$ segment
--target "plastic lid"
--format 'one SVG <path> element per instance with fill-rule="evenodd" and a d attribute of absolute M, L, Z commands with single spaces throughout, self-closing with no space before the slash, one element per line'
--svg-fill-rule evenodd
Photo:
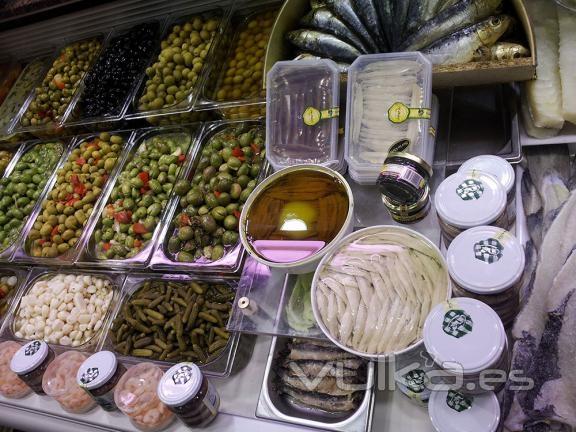
<path fill-rule="evenodd" d="M 492 155 L 481 155 L 468 160 L 460 167 L 459 171 L 479 170 L 495 176 L 505 188 L 508 194 L 510 193 L 515 184 L 515 174 L 514 169 L 508 161 L 498 156 Z"/>
<path fill-rule="evenodd" d="M 46 370 L 43 376 L 42 383 L 42 387 L 45 393 L 50 396 L 55 397 L 67 394 L 78 389 L 76 382 L 76 377 L 78 370 L 82 363 L 86 360 L 87 356 L 78 351 L 66 351 L 56 357 Z M 86 394 L 80 390 L 81 393 Z"/>
<path fill-rule="evenodd" d="M 459 171 L 445 179 L 439 186 L 435 195 L 435 206 L 439 216 L 448 224 L 458 228 L 465 229 L 482 225 L 487 225 L 495 221 L 505 209 L 507 204 L 507 196 L 504 188 L 494 175 L 478 171 Z"/>
<path fill-rule="evenodd" d="M 163 376 L 158 385 L 158 396 L 161 401 L 168 406 L 174 407 L 183 405 L 196 396 L 200 389 L 203 381 L 203 376 L 198 366 L 193 363 L 187 362 L 182 362 L 171 367 Z"/>
<path fill-rule="evenodd" d="M 117 406 L 121 411 L 129 415 L 138 411 L 155 403 L 160 405 L 160 401 L 157 396 L 157 388 L 163 374 L 162 370 L 154 364 L 149 362 L 144 362 L 136 365 L 128 369 L 116 386 L 114 394 L 114 399 Z"/>
<path fill-rule="evenodd" d="M 500 358 L 506 346 L 506 336 L 504 327 L 498 315 L 487 305 L 477 300 L 470 298 L 458 298 L 443 302 L 432 309 L 425 322 L 423 330 L 424 343 L 428 352 L 435 362 L 445 370 L 455 373 L 462 372 L 467 375 L 476 374 L 494 365 Z"/>
<path fill-rule="evenodd" d="M 49 352 L 49 348 L 46 342 L 37 340 L 28 343 L 19 349 L 12 358 L 10 365 L 11 370 L 18 375 L 24 375 L 34 370 L 42 364 L 47 357 Z"/>
<path fill-rule="evenodd" d="M 523 275 L 525 264 L 525 257 L 523 248 L 519 241 L 509 232 L 501 228 L 489 226 L 481 226 L 464 231 L 453 240 L 447 250 L 446 258 L 450 275 L 458 285 L 465 289 L 478 294 L 495 294 L 506 290 L 518 282 Z"/>
<path fill-rule="evenodd" d="M 495 432 L 500 422 L 500 407 L 497 397 L 494 392 L 489 392 L 479 395 L 472 396 L 459 393 L 460 392 L 452 391 L 444 391 L 432 392 L 429 401 L 428 407 L 429 415 L 433 425 L 437 432 Z"/>
<path fill-rule="evenodd" d="M 78 370 L 76 377 L 78 385 L 87 389 L 90 390 L 98 388 L 105 384 L 113 377 L 116 372 L 118 363 L 115 354 L 109 351 L 101 351 L 94 354 L 84 361 Z"/>

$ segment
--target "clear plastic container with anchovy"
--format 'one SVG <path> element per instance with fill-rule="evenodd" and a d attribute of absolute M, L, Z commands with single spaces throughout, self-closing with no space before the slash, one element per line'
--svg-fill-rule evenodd
<path fill-rule="evenodd" d="M 359 56 L 349 68 L 348 78 L 345 138 L 345 158 L 352 176 L 359 184 L 375 184 L 383 162 L 390 151 L 403 151 L 425 159 L 429 153 L 430 137 L 428 131 L 430 123 L 432 98 L 432 66 L 428 59 L 419 52 L 366 55 Z M 425 160 L 430 166 L 433 161 Z M 401 143 L 407 141 L 407 146 Z"/>
<path fill-rule="evenodd" d="M 266 82 L 267 88 L 266 157 L 275 170 L 294 165 L 312 163 L 329 165 L 337 159 L 339 113 L 340 77 L 339 69 L 333 61 L 325 59 L 318 60 L 306 59 L 305 60 L 277 62 L 268 73 Z"/>

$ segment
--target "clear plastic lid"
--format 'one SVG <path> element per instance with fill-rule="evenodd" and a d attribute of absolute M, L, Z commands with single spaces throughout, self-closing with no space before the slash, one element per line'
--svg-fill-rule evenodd
<path fill-rule="evenodd" d="M 431 104 L 432 66 L 425 56 L 417 52 L 367 55 L 359 56 L 350 67 L 348 73 L 347 104 L 345 136 L 345 159 L 354 171 L 366 170 L 378 172 L 390 149 L 401 140 L 409 140 L 409 146 L 402 150 L 423 158 L 430 153 L 426 148 L 430 139 L 428 132 L 431 115 Z"/>
<path fill-rule="evenodd" d="M 21 347 L 13 356 L 10 363 L 10 367 L 13 372 L 19 375 L 24 375 L 34 370 L 41 365 L 47 357 L 50 349 L 44 341 L 34 340 Z"/>
<path fill-rule="evenodd" d="M 116 373 L 118 362 L 115 354 L 109 351 L 101 351 L 94 354 L 84 361 L 78 370 L 76 377 L 78 385 L 87 389 L 90 390 L 98 388 L 107 383 L 114 375 Z"/>
<path fill-rule="evenodd" d="M 459 286 L 474 293 L 481 294 L 497 294 L 510 288 L 519 281 L 523 274 L 525 265 L 525 256 L 523 247 L 517 239 L 509 232 L 501 228 L 489 226 L 481 226 L 464 231 L 453 240 L 447 250 L 446 258 L 450 275 Z"/>
<path fill-rule="evenodd" d="M 158 396 L 162 402 L 169 406 L 177 407 L 183 405 L 196 396 L 201 387 L 203 379 L 203 375 L 198 366 L 193 363 L 187 362 L 183 362 L 175 365 L 166 372 L 162 378 L 158 386 Z"/>
<path fill-rule="evenodd" d="M 437 364 L 447 371 L 469 375 L 476 374 L 496 364 L 504 351 L 506 346 L 506 333 L 501 320 L 494 310 L 482 302 L 471 298 L 457 298 L 438 304 L 430 313 L 425 321 L 423 333 L 425 346 L 427 351 Z"/>
<path fill-rule="evenodd" d="M 500 408 L 497 396 L 494 392 L 490 392 L 480 395 L 470 396 L 451 390 L 449 391 L 443 391 L 433 392 L 430 398 L 428 409 L 430 418 L 434 427 L 437 432 L 496 432 L 500 421 Z"/>
<path fill-rule="evenodd" d="M 266 82 L 267 86 L 266 156 L 275 169 L 300 164 L 312 163 L 319 164 L 331 164 L 337 160 L 340 75 L 338 68 L 332 60 L 307 59 L 306 60 L 277 62 L 268 73 Z"/>
<path fill-rule="evenodd" d="M 32 391 L 10 368 L 10 362 L 15 353 L 21 348 L 21 344 L 14 341 L 7 341 L 0 344 L 0 394 L 5 397 L 14 399 L 24 397 Z"/>
<path fill-rule="evenodd" d="M 507 198 L 505 189 L 496 177 L 484 172 L 473 170 L 471 171 L 460 171 L 446 178 L 439 186 L 435 194 L 435 206 L 439 216 L 446 223 L 457 228 L 466 229 L 492 223 L 506 210 Z"/>
<path fill-rule="evenodd" d="M 513 167 L 506 159 L 493 155 L 479 155 L 468 160 L 460 167 L 459 171 L 479 170 L 495 176 L 505 188 L 508 194 L 511 192 L 515 184 L 515 172 Z"/>

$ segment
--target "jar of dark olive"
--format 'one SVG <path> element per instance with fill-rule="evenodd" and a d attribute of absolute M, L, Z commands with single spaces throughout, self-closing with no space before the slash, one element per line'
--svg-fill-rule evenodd
<path fill-rule="evenodd" d="M 43 376 L 47 368 L 54 359 L 55 354 L 48 344 L 43 341 L 35 340 L 24 345 L 16 352 L 12 358 L 10 365 L 11 370 L 35 392 L 40 395 L 45 394 L 42 388 L 42 382 Z"/>
<path fill-rule="evenodd" d="M 91 356 L 83 362 L 78 370 L 76 378 L 78 385 L 86 391 L 95 401 L 99 405 L 106 411 L 114 411 L 118 409 L 114 401 L 114 390 L 120 379 L 126 371 L 125 367 L 117 361 L 116 355 L 109 351 L 101 351 Z"/>
<path fill-rule="evenodd" d="M 158 398 L 189 427 L 202 427 L 208 425 L 217 416 L 220 402 L 220 398 L 214 387 L 201 372 L 198 366 L 192 363 L 184 362 L 176 365 L 169 369 L 163 376 L 158 386 Z"/>

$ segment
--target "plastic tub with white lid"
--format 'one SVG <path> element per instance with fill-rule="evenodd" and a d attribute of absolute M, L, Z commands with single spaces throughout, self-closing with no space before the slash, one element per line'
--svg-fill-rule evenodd
<path fill-rule="evenodd" d="M 466 395 L 456 391 L 451 390 L 449 391 L 436 391 L 431 394 L 428 406 L 428 410 L 431 421 L 434 427 L 437 432 L 497 432 L 500 421 L 500 407 L 497 396 L 494 392 L 490 392 L 480 395 L 472 396 Z"/>

